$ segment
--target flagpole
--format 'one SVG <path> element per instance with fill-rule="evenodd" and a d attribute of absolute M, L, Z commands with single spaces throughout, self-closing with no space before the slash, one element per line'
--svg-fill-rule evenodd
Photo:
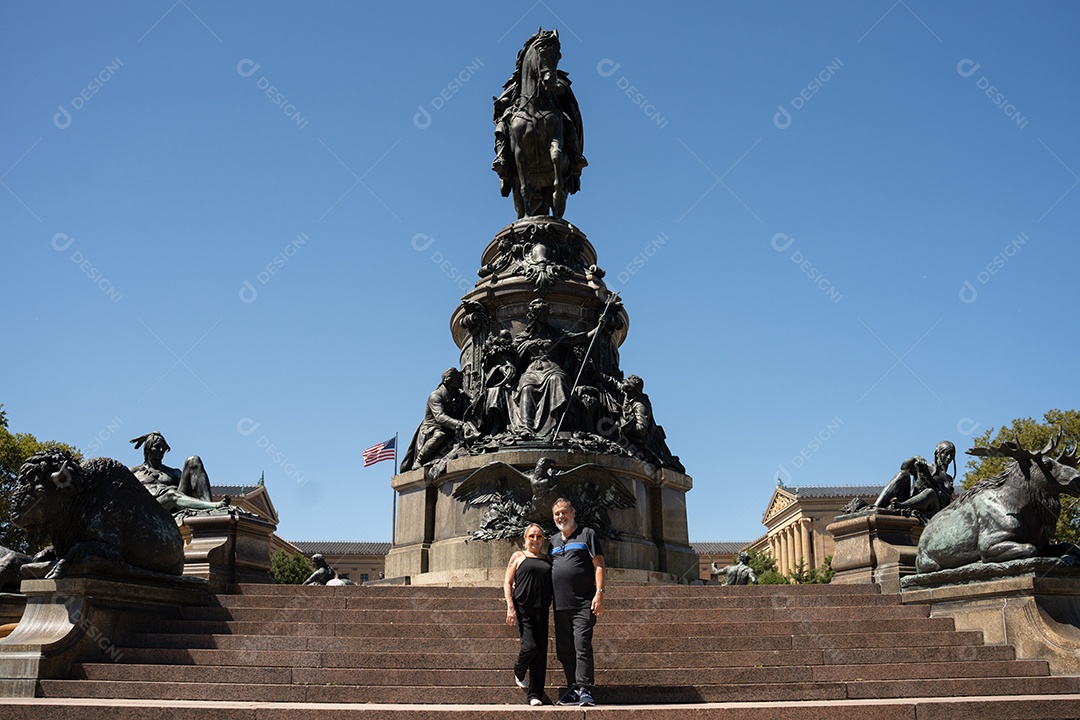
<path fill-rule="evenodd" d="M 396 541 L 396 490 L 392 489 L 392 543 L 391 541 L 392 548 Z M 398 475 L 398 433 L 395 433 L 395 439 L 394 448 L 395 452 L 394 457 L 394 476 Z"/>

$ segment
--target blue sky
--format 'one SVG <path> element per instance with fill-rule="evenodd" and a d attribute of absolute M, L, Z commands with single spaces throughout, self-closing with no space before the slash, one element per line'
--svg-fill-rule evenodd
<path fill-rule="evenodd" d="M 1078 406 L 1076 274 L 1080 212 L 1078 5 L 1064 2 L 634 3 L 220 3 L 164 0 L 134 3 L 4 3 L 0 8 L 5 101 L 0 105 L 0 220 L 5 251 L 0 277 L 6 316 L 0 394 L 13 428 L 137 465 L 129 438 L 159 429 L 172 445 L 171 465 L 197 452 L 217 484 L 255 483 L 264 471 L 286 538 L 297 540 L 390 540 L 390 462 L 361 470 L 360 451 L 399 432 L 406 443 L 442 370 L 459 362 L 448 321 L 493 235 L 516 217 L 492 172 L 491 100 L 511 72 L 517 50 L 537 26 L 560 29 L 564 61 L 582 110 L 588 167 L 565 215 L 588 235 L 631 317 L 621 368 L 643 377 L 658 419 L 696 484 L 687 499 L 691 541 L 754 539 L 778 472 L 788 485 L 885 484 L 903 459 L 948 438 L 964 451 L 973 435 L 1023 416 Z"/>

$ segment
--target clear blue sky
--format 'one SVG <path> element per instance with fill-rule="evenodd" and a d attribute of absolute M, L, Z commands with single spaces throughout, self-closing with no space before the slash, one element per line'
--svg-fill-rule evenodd
<path fill-rule="evenodd" d="M 492 236 L 515 217 L 492 172 L 491 97 L 501 90 L 523 41 L 540 26 L 557 29 L 584 119 L 587 168 L 565 217 L 588 234 L 631 319 L 621 367 L 643 377 L 657 417 L 696 483 L 688 497 L 691 540 L 753 540 L 779 471 L 789 485 L 885 483 L 909 454 L 929 455 L 941 438 L 967 450 L 972 435 L 1019 417 L 1078 406 L 1076 274 L 1080 215 L 1078 4 L 1066 2 L 630 3 L 228 3 L 158 0 L 122 3 L 4 3 L 0 10 L 4 87 L 0 113 L 0 216 L 5 254 L 0 276 L 5 312 L 0 394 L 13 428 L 137 465 L 142 456 L 126 441 L 154 429 L 167 435 L 172 465 L 197 452 L 216 484 L 256 483 L 262 471 L 282 519 L 279 533 L 293 540 L 390 540 L 390 462 L 361 470 L 360 450 L 399 433 L 406 443 L 442 370 L 459 362 L 448 320 Z"/>

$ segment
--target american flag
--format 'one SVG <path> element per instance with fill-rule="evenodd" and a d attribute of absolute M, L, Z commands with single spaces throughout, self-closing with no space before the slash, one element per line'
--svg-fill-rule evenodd
<path fill-rule="evenodd" d="M 393 460 L 396 456 L 396 435 L 395 437 L 371 447 L 363 451 L 364 468 L 384 460 Z"/>

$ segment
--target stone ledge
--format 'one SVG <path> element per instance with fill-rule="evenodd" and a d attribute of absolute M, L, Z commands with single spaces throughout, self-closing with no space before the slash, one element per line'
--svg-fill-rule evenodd
<path fill-rule="evenodd" d="M 877 720 L 958 720 L 994 718 L 1017 718 L 1049 720 L 1075 718 L 1080 704 L 1080 694 L 1048 696 L 993 696 L 781 702 L 745 702 L 627 706 L 603 705 L 590 708 L 566 707 L 543 707 L 539 712 L 558 713 L 558 717 L 603 720 L 833 720 L 862 720 L 871 715 Z M 525 705 L 423 705 L 346 703 L 295 703 L 208 701 L 37 698 L 20 699 L 0 698 L 3 717 L 13 720 L 69 720 L 73 715 L 83 720 L 113 720 L 119 713 L 128 720 L 155 720 L 165 715 L 176 720 L 273 720 L 302 717 L 312 720 L 332 720 L 358 718 L 365 720 L 407 720 L 411 718 L 430 720 L 493 720 L 524 714 L 533 717 L 538 710 Z"/>
<path fill-rule="evenodd" d="M 0 641 L 0 697 L 33 697 L 38 679 L 66 677 L 72 663 L 91 660 L 117 660 L 123 655 L 119 648 L 128 642 L 134 633 L 155 628 L 162 618 L 178 617 L 181 606 L 208 604 L 207 582 L 196 578 L 149 574 L 138 578 L 73 577 L 55 580 L 24 580 L 21 589 L 28 599 L 24 615 L 10 635 Z"/>
<path fill-rule="evenodd" d="M 930 605 L 931 617 L 952 617 L 957 630 L 977 630 L 982 632 L 986 644 L 1006 644 L 1014 646 L 1017 659 L 1042 659 L 1048 662 L 1053 675 L 1080 675 L 1080 578 L 1046 577 L 1033 573 L 1023 573 L 1012 576 L 957 585 L 903 589 L 901 599 L 903 603 Z"/>

